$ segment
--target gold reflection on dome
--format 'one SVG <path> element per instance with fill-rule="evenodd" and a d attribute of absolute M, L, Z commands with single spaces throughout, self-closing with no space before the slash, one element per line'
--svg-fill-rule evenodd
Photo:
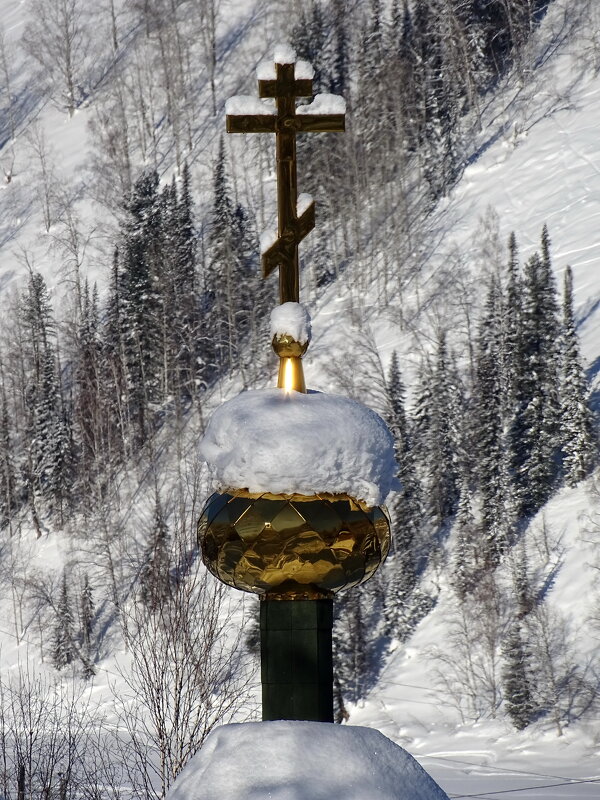
<path fill-rule="evenodd" d="M 297 495 L 254 494 L 238 490 L 211 495 L 198 522 L 198 538 L 204 562 L 210 571 L 223 582 L 240 589 L 272 597 L 298 598 L 329 597 L 339 590 L 356 585 L 368 579 L 387 556 L 390 537 L 389 521 L 384 510 L 378 507 L 368 507 L 347 496 L 341 495 L 302 496 Z"/>

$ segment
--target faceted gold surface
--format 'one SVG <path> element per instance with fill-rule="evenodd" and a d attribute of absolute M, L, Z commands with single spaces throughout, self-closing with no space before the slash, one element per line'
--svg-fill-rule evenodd
<path fill-rule="evenodd" d="M 231 490 L 231 493 L 216 493 L 209 498 L 198 524 L 198 538 L 204 562 L 210 571 L 222 581 L 239 589 L 273 597 L 300 598 L 327 597 L 342 589 L 356 585 L 368 579 L 386 557 L 389 546 L 390 528 L 386 513 L 380 507 L 368 508 L 345 496 L 259 495 Z"/>
<path fill-rule="evenodd" d="M 308 341 L 301 343 L 288 334 L 281 334 L 279 335 L 275 335 L 272 340 L 272 346 L 275 352 L 280 358 L 287 357 L 300 357 L 304 355 L 308 347 Z"/>

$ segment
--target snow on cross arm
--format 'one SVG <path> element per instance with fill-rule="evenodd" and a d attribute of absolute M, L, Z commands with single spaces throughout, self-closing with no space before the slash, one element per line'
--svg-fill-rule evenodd
<path fill-rule="evenodd" d="M 229 98 L 226 102 L 225 109 L 227 115 L 274 115 L 276 110 L 274 99 L 261 99 L 251 95 L 238 95 Z"/>
<path fill-rule="evenodd" d="M 315 114 L 319 115 L 338 114 L 345 114 L 346 110 L 346 101 L 342 96 L 333 94 L 323 93 L 316 95 L 311 103 L 297 107 L 297 114 Z"/>
<path fill-rule="evenodd" d="M 345 397 L 310 391 L 306 394 L 276 388 L 247 391 L 224 403 L 213 412 L 200 446 L 200 455 L 211 467 L 216 489 L 240 488 L 255 493 L 266 492 L 312 496 L 324 493 L 346 494 L 369 506 L 377 506 L 384 502 L 389 492 L 398 488 L 392 436 L 383 420 L 373 411 L 360 403 Z"/>

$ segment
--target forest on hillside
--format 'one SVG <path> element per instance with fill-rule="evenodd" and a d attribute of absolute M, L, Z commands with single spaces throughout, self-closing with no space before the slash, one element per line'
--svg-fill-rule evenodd
<path fill-rule="evenodd" d="M 36 166 L 35 207 L 49 242 L 48 255 L 68 276 L 68 301 L 54 306 L 54 291 L 23 250 L 27 279 L 5 300 L 0 345 L 0 519 L 3 562 L 2 592 L 17 642 L 25 640 L 61 680 L 61 694 L 53 699 L 50 678 L 25 674 L 0 684 L 0 782 L 5 798 L 18 797 L 20 768 L 30 796 L 51 784 L 60 796 L 118 797 L 123 783 L 138 797 L 161 797 L 212 728 L 248 706 L 248 666 L 257 633 L 251 623 L 244 638 L 227 633 L 226 595 L 201 572 L 193 527 L 207 492 L 198 467 L 186 475 L 189 430 L 201 430 L 222 381 L 237 375 L 241 389 L 260 385 L 271 368 L 265 342 L 276 286 L 260 278 L 258 232 L 270 214 L 260 190 L 240 178 L 226 137 L 211 135 L 210 119 L 222 130 L 224 73 L 231 83 L 225 4 L 219 0 L 152 0 L 122 4 L 106 0 L 91 10 L 80 0 L 32 0 L 21 43 L 0 48 L 2 160 L 9 181 L 14 137 L 26 137 Z M 477 157 L 484 114 L 507 81 L 525 84 L 537 69 L 530 45 L 551 3 L 543 0 L 276 0 L 268 8 L 299 54 L 315 66 L 315 92 L 342 93 L 348 102 L 347 134 L 306 137 L 298 144 L 301 185 L 317 199 L 318 224 L 302 249 L 302 279 L 305 301 L 315 302 L 354 263 L 360 263 L 361 287 L 376 286 L 379 306 L 408 330 L 426 320 L 434 342 L 422 356 L 409 404 L 399 357 L 383 364 L 369 332 L 369 320 L 356 305 L 358 374 L 338 376 L 340 391 L 363 399 L 384 415 L 395 437 L 400 492 L 392 498 L 393 543 L 390 558 L 378 578 L 339 599 L 335 632 L 337 721 L 376 681 L 388 645 L 406 640 L 437 602 L 442 574 L 452 587 L 456 613 L 449 623 L 454 650 L 437 654 L 443 683 L 464 720 L 505 713 L 518 730 L 544 717 L 558 730 L 596 706 L 598 675 L 571 655 L 568 630 L 544 602 L 561 554 L 552 530 L 529 530 L 529 520 L 562 485 L 574 485 L 588 476 L 597 462 L 597 435 L 577 339 L 571 270 L 557 288 L 552 269 L 551 229 L 543 227 L 537 252 L 524 261 L 519 257 L 518 225 L 506 244 L 487 231 L 491 259 L 481 298 L 470 287 L 464 294 L 459 336 L 440 310 L 446 297 L 420 280 L 426 268 L 428 216 L 456 185 L 466 165 Z M 102 209 L 104 285 L 92 285 L 86 275 L 90 232 L 78 214 L 79 188 L 61 185 L 41 128 L 29 119 L 23 91 L 33 106 L 43 98 L 71 115 L 87 108 L 91 147 L 85 195 Z M 134 710 L 118 719 L 124 734 L 114 735 L 77 709 L 77 679 L 91 680 L 118 643 L 124 641 L 132 660 L 118 704 Z M 51 532 L 70 541 L 68 560 L 45 573 L 29 567 L 25 540 Z M 27 718 L 43 716 L 52 748 L 27 742 Z M 248 142 L 262 170 L 273 168 L 272 141 Z M 175 710 L 164 707 L 173 684 L 180 688 Z M 168 459 L 178 464 L 167 481 L 160 473 Z M 77 747 L 63 737 L 68 728 L 77 729 Z M 466 275 L 458 269 L 452 278 L 455 287 Z M 566 18 L 563 36 L 579 20 Z M 25 88 L 19 58 L 29 69 Z M 244 18 L 236 36 L 251 27 Z"/>

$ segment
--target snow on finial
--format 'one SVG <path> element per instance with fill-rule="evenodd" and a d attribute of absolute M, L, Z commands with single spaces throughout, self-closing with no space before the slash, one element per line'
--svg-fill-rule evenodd
<path fill-rule="evenodd" d="M 294 64 L 296 61 L 296 51 L 287 43 L 280 43 L 275 46 L 274 53 L 274 62 L 277 64 Z"/>
<path fill-rule="evenodd" d="M 272 311 L 270 319 L 271 325 L 271 337 L 280 337 L 286 335 L 290 337 L 301 344 L 310 342 L 311 336 L 311 323 L 310 316 L 305 306 L 299 303 L 293 302 L 287 302 L 275 307 Z"/>

